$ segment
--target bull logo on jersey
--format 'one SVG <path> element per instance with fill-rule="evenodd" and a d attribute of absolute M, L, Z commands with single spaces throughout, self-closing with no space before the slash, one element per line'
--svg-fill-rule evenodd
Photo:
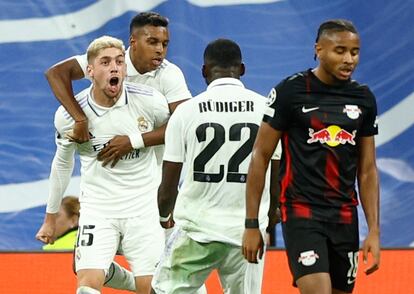
<path fill-rule="evenodd" d="M 317 131 L 309 127 L 309 137 L 310 137 L 307 141 L 308 144 L 310 144 L 318 142 L 322 144 L 327 144 L 328 146 L 335 147 L 341 144 L 343 145 L 348 143 L 355 146 L 356 129 L 351 133 L 335 125 L 330 126 Z"/>
<path fill-rule="evenodd" d="M 146 121 L 144 117 L 143 118 L 142 116 L 137 119 L 138 124 L 138 128 L 141 132 L 145 132 L 148 131 L 149 126 L 148 121 Z"/>
<path fill-rule="evenodd" d="M 316 263 L 316 262 L 319 257 L 319 256 L 314 250 L 310 250 L 308 251 L 302 252 L 301 251 L 300 256 L 298 259 L 298 263 L 302 263 L 305 266 L 310 266 Z"/>
<path fill-rule="evenodd" d="M 343 109 L 343 113 L 346 113 L 349 118 L 354 120 L 357 119 L 362 112 L 357 105 L 345 105 L 345 108 Z"/>

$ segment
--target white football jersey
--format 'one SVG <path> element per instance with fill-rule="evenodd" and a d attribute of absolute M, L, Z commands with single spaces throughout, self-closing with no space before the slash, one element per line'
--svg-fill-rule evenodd
<path fill-rule="evenodd" d="M 147 132 L 166 123 L 169 117 L 168 105 L 163 95 L 151 87 L 125 82 L 123 86 L 123 93 L 114 106 L 108 108 L 97 105 L 91 95 L 91 87 L 78 94 L 76 98 L 89 120 L 90 141 L 81 145 L 68 141 L 65 137 L 65 133 L 72 130 L 74 122 L 69 114 L 62 106 L 56 111 L 55 119 L 57 151 L 52 168 L 65 166 L 65 161 L 73 160 L 75 150 L 79 153 L 81 162 L 81 194 L 79 198 L 81 203 L 81 209 L 111 218 L 124 218 L 140 215 L 140 210 L 157 209 L 156 199 L 147 196 L 153 195 L 150 191 L 158 189 L 158 182 L 153 179 L 158 177 L 158 171 L 154 148 L 144 148 L 132 151 L 122 157 L 115 167 L 111 168 L 109 164 L 103 168 L 102 163 L 97 160 L 97 155 L 115 135 L 128 135 Z M 59 185 L 61 174 L 51 172 L 52 193 L 60 194 L 62 189 L 54 189 L 52 185 Z M 49 199 L 61 199 L 62 195 L 50 195 Z"/>
<path fill-rule="evenodd" d="M 132 63 L 129 52 L 130 48 L 128 48 L 125 55 L 125 62 L 127 66 L 127 74 L 126 81 L 148 85 L 154 88 L 163 94 L 166 98 L 168 103 L 173 103 L 182 100 L 192 98 L 190 91 L 188 89 L 183 73 L 179 67 L 165 59 L 163 61 L 161 65 L 155 70 L 142 74 L 137 71 Z M 88 77 L 87 68 L 88 63 L 86 54 L 74 56 L 84 72 L 85 77 Z M 161 168 L 164 149 L 164 145 L 154 146 L 159 166 Z M 161 178 L 161 171 L 160 176 Z"/>
<path fill-rule="evenodd" d="M 208 86 L 207 90 L 194 98 L 179 105 L 171 117 L 167 127 L 166 135 L 164 160 L 174 162 L 186 162 L 186 171 L 183 183 L 179 191 L 174 211 L 174 218 L 177 224 L 193 239 L 200 242 L 208 242 L 215 241 L 224 242 L 240 246 L 244 229 L 245 211 L 245 198 L 246 178 L 252 150 L 256 135 L 264 113 L 266 98 L 252 91 L 245 88 L 240 80 L 232 78 L 222 78 L 214 81 Z M 269 181 L 267 180 L 262 198 L 259 216 L 260 228 L 264 229 L 268 224 L 269 192 Z"/>

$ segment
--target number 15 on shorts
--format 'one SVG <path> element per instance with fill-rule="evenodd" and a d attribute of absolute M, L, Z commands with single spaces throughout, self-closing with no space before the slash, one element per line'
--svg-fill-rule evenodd
<path fill-rule="evenodd" d="M 95 227 L 95 225 L 83 225 L 79 230 L 76 246 L 77 247 L 79 247 L 79 245 L 84 246 L 90 246 L 93 244 L 94 236 L 92 232 L 92 231 Z"/>

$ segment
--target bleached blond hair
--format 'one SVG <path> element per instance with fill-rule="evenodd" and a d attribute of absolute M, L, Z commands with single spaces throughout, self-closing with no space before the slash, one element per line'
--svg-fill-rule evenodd
<path fill-rule="evenodd" d="M 87 49 L 87 59 L 89 64 L 91 63 L 93 59 L 97 57 L 100 51 L 109 48 L 116 48 L 121 50 L 124 55 L 125 55 L 125 47 L 122 40 L 109 36 L 103 36 L 98 38 L 91 42 Z"/>

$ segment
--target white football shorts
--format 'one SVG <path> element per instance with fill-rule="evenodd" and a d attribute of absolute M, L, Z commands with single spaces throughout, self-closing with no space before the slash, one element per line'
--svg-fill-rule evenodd
<path fill-rule="evenodd" d="M 79 221 L 79 227 L 78 238 L 75 251 L 75 261 L 76 271 L 83 269 L 102 269 L 106 272 L 113 260 L 119 246 L 121 246 L 124 255 L 129 264 L 134 276 L 138 276 L 153 275 L 157 264 L 164 248 L 164 233 L 162 228 L 159 223 L 158 214 L 153 212 L 138 216 L 129 218 L 106 218 L 98 216 L 82 211 Z"/>
<path fill-rule="evenodd" d="M 174 230 L 167 243 L 167 247 L 162 256 L 151 285 L 157 294 L 194 293 L 200 288 L 213 270 L 217 269 L 224 294 L 260 294 L 262 282 L 264 263 L 264 258 L 257 264 L 250 264 L 245 260 L 240 247 L 220 242 L 199 243 L 193 240 L 181 229 Z"/>

